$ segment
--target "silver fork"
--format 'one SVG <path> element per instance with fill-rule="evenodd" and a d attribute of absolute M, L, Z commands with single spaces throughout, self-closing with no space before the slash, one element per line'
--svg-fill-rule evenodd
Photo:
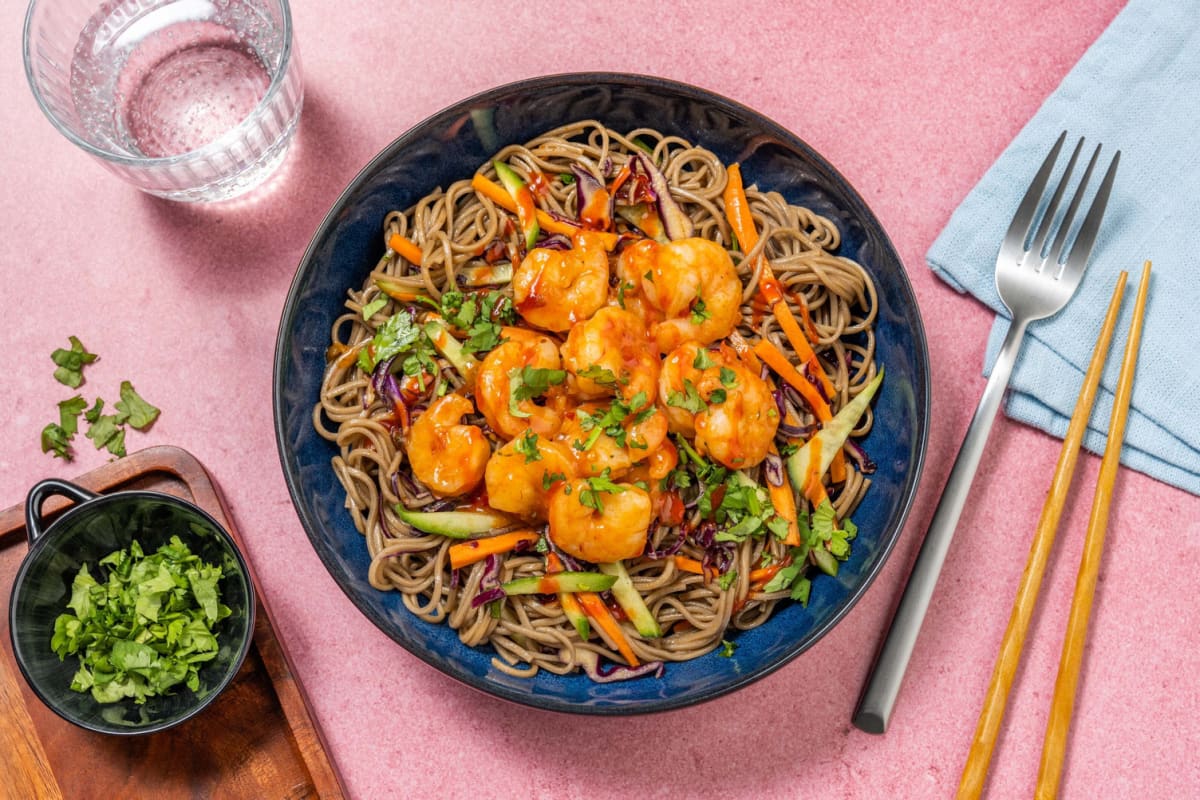
<path fill-rule="evenodd" d="M 1020 204 L 1002 242 L 996 264 L 995 281 L 1000 298 L 1011 313 L 1011 324 L 957 457 L 889 629 L 852 719 L 857 727 L 871 733 L 884 733 L 939 575 L 1029 322 L 1051 316 L 1064 307 L 1076 291 L 1092 251 L 1113 183 L 1121 152 L 1116 151 L 1069 249 L 1068 235 L 1101 151 L 1098 144 L 1060 221 L 1057 212 L 1084 143 L 1080 138 L 1041 215 L 1037 214 L 1067 135 L 1064 131 L 1048 154 Z"/>

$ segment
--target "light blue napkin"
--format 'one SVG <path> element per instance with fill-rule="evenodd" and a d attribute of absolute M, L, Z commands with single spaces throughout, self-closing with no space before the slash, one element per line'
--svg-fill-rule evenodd
<path fill-rule="evenodd" d="M 1087 273 L 1075 297 L 1058 316 L 1031 324 L 1013 375 L 1006 408 L 1008 415 L 1061 437 L 1065 434 L 1119 270 L 1130 273 L 1125 299 L 1084 446 L 1095 453 L 1103 452 L 1117 377 L 1143 260 L 1154 263 L 1122 463 L 1194 494 L 1200 494 L 1200 5 L 1193 0 L 1132 0 L 1082 58 L 961 204 L 926 256 L 935 274 L 1000 312 L 989 337 L 983 374 L 989 374 L 1008 326 L 1008 316 L 994 288 L 994 265 L 1000 242 L 1023 193 L 1060 132 L 1069 131 L 1061 163 L 1080 134 L 1086 139 L 1077 176 L 1096 142 L 1104 144 L 1093 181 L 1094 187 L 1115 148 L 1122 153 L 1113 191 Z"/>

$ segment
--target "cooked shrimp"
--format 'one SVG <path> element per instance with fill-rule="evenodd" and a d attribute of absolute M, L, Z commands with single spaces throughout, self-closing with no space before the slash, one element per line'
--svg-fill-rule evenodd
<path fill-rule="evenodd" d="M 574 389 L 581 397 L 594 398 L 617 394 L 628 404 L 639 395 L 643 398 L 633 410 L 638 410 L 653 401 L 661 361 L 641 319 L 631 312 L 615 307 L 603 307 L 588 320 L 573 326 L 561 351 L 564 367 L 574 375 Z"/>
<path fill-rule="evenodd" d="M 561 414 L 553 404 L 539 405 L 532 399 L 512 400 L 513 381 L 525 367 L 549 370 L 562 369 L 557 346 L 546 336 L 515 328 L 504 328 L 501 335 L 507 340 L 488 354 L 476 370 L 475 381 L 476 404 L 491 428 L 505 438 L 511 439 L 530 429 L 544 437 L 554 436 L 561 424 Z"/>
<path fill-rule="evenodd" d="M 626 483 L 610 484 L 616 488 L 596 489 L 586 478 L 559 485 L 551 495 L 549 510 L 549 535 L 552 542 L 567 554 L 591 563 L 604 563 L 640 556 L 645 548 L 652 515 L 652 505 L 649 495 L 638 487 Z"/>
<path fill-rule="evenodd" d="M 694 436 L 694 418 L 696 412 L 685 407 L 689 385 L 695 389 L 704 370 L 708 365 L 725 363 L 722 354 L 709 351 L 696 342 L 686 342 L 673 349 L 663 361 L 657 388 L 659 403 L 667 418 L 670 431 L 690 437 Z"/>
<path fill-rule="evenodd" d="M 629 471 L 634 464 L 650 457 L 664 444 L 668 430 L 667 418 L 652 406 L 635 412 L 619 405 L 608 406 L 598 403 L 589 403 L 579 407 L 573 416 L 566 418 L 557 439 L 569 447 L 574 458 L 578 474 L 596 476 L 608 470 L 611 477 L 619 477 Z"/>
<path fill-rule="evenodd" d="M 562 251 L 539 248 L 531 250 L 513 274 L 514 305 L 523 318 L 534 326 L 551 331 L 566 331 L 576 323 L 588 319 L 607 302 L 609 275 L 608 255 L 599 235 L 589 232 L 581 232 L 575 236 L 573 249 Z"/>
<path fill-rule="evenodd" d="M 437 400 L 415 420 L 411 428 L 407 442 L 408 459 L 415 477 L 439 497 L 451 497 L 463 495 L 475 489 L 483 479 L 485 467 L 491 454 L 491 446 L 478 426 L 461 424 L 462 417 L 475 411 L 471 401 L 460 394 L 448 394 Z"/>
<path fill-rule="evenodd" d="M 701 374 L 697 388 L 707 407 L 695 416 L 695 443 L 698 450 L 731 469 L 749 468 L 763 461 L 774 438 L 779 422 L 779 415 L 769 385 L 758 375 L 737 361 L 718 368 L 710 368 Z"/>
<path fill-rule="evenodd" d="M 641 276 L 639 289 L 647 302 L 665 314 L 666 319 L 652 324 L 651 334 L 661 353 L 668 353 L 686 340 L 707 344 L 727 336 L 734 330 L 740 317 L 742 286 L 729 254 L 721 245 L 706 239 L 688 238 L 661 245 L 650 240 L 626 249 L 621 255 L 620 274 Z"/>
<path fill-rule="evenodd" d="M 531 519 L 546 519 L 551 489 L 560 482 L 568 480 L 575 476 L 573 457 L 566 445 L 541 438 L 530 431 L 502 446 L 488 460 L 485 473 L 485 483 L 489 505 L 496 509 Z"/>

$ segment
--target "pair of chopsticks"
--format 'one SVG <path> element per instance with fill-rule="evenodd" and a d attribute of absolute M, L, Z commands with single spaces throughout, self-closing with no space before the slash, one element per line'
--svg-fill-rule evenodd
<path fill-rule="evenodd" d="M 1040 586 L 1071 482 L 1118 316 L 1128 273 L 1121 271 L 1071 419 L 1000 648 L 958 790 L 957 800 L 980 797 Z M 1151 269 L 1151 261 L 1145 261 L 1114 398 L 1106 445 L 1100 468 L 1069 617 L 1043 747 L 1035 799 L 1048 800 L 1057 794 L 1098 574 L 1131 395 Z"/>

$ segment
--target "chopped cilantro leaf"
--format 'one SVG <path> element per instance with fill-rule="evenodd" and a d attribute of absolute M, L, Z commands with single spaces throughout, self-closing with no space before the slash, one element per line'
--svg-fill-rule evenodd
<path fill-rule="evenodd" d="M 423 335 L 421 328 L 415 322 L 412 315 L 403 309 L 389 318 L 383 325 L 378 328 L 371 342 L 359 352 L 358 365 L 364 372 L 372 373 L 378 364 L 392 358 L 401 353 L 410 350 Z"/>
<path fill-rule="evenodd" d="M 531 463 L 542 459 L 542 455 L 538 447 L 538 436 L 531 430 L 527 430 L 524 434 L 516 439 L 514 443 L 514 449 L 518 454 L 523 455 L 526 463 Z"/>
<path fill-rule="evenodd" d="M 71 349 L 58 348 L 52 352 L 51 359 L 57 367 L 53 374 L 56 380 L 72 388 L 76 388 L 83 382 L 82 367 L 93 362 L 99 357 L 95 354 L 88 352 L 79 339 L 73 335 L 69 337 Z"/>
<path fill-rule="evenodd" d="M 611 370 L 597 365 L 591 365 L 576 374 L 578 377 L 587 379 L 603 386 L 615 386 L 617 382 L 617 377 Z"/>
<path fill-rule="evenodd" d="M 710 394 L 708 400 L 709 404 L 721 404 L 725 402 L 727 398 L 727 392 L 723 389 L 715 389 Z"/>
<path fill-rule="evenodd" d="M 737 384 L 736 379 L 736 373 L 730 368 L 722 366 L 719 371 L 719 379 L 722 385 L 728 388 L 736 388 Z"/>
<path fill-rule="evenodd" d="M 712 316 L 711 312 L 707 311 L 705 302 L 702 297 L 698 297 L 691 307 L 690 317 L 692 324 L 699 325 Z"/>
<path fill-rule="evenodd" d="M 667 405 L 684 409 L 690 413 L 697 414 L 704 410 L 706 406 L 694 384 L 689 380 L 684 380 L 684 392 L 675 390 L 668 393 Z"/>
<path fill-rule="evenodd" d="M 726 658 L 731 658 L 736 650 L 737 646 L 736 643 L 728 640 L 722 640 L 721 644 L 722 648 L 719 655 Z"/>
<path fill-rule="evenodd" d="M 56 423 L 50 423 L 41 431 L 41 446 L 42 452 L 53 452 L 54 456 L 70 462 L 73 458 L 73 451 L 70 445 L 71 435 L 67 433 L 61 425 Z"/>
<path fill-rule="evenodd" d="M 719 576 L 718 583 L 719 587 L 723 590 L 728 590 L 731 585 L 736 581 L 738 574 L 736 570 L 731 570 Z"/>
<path fill-rule="evenodd" d="M 160 410 L 146 402 L 135 390 L 130 381 L 123 381 L 120 386 L 120 399 L 114 405 L 118 412 L 119 422 L 126 422 L 132 427 L 139 430 L 143 430 L 150 426 L 160 414 Z"/>
<path fill-rule="evenodd" d="M 707 349 L 703 348 L 699 348 L 693 362 L 693 367 L 701 370 L 706 369 L 715 365 L 715 363 L 711 357 Z"/>
<path fill-rule="evenodd" d="M 511 392 L 517 401 L 526 400 L 541 396 L 548 390 L 550 386 L 562 384 L 567 376 L 565 370 L 548 369 L 525 366 L 519 370 L 518 380 L 514 382 Z"/>
<path fill-rule="evenodd" d="M 603 511 L 603 504 L 600 498 L 601 493 L 621 493 L 626 491 L 626 487 L 612 481 L 610 477 L 610 469 L 606 468 L 599 476 L 594 476 L 584 479 L 588 486 L 580 491 L 578 498 L 581 504 L 597 511 Z"/>
<path fill-rule="evenodd" d="M 87 403 L 82 396 L 77 395 L 69 399 L 59 402 L 58 405 L 60 416 L 59 426 L 68 437 L 74 435 L 78 429 L 78 416 L 87 409 Z"/>
<path fill-rule="evenodd" d="M 542 489 L 548 491 L 555 483 L 566 480 L 566 476 L 563 472 L 548 473 L 544 472 L 542 479 Z"/>

